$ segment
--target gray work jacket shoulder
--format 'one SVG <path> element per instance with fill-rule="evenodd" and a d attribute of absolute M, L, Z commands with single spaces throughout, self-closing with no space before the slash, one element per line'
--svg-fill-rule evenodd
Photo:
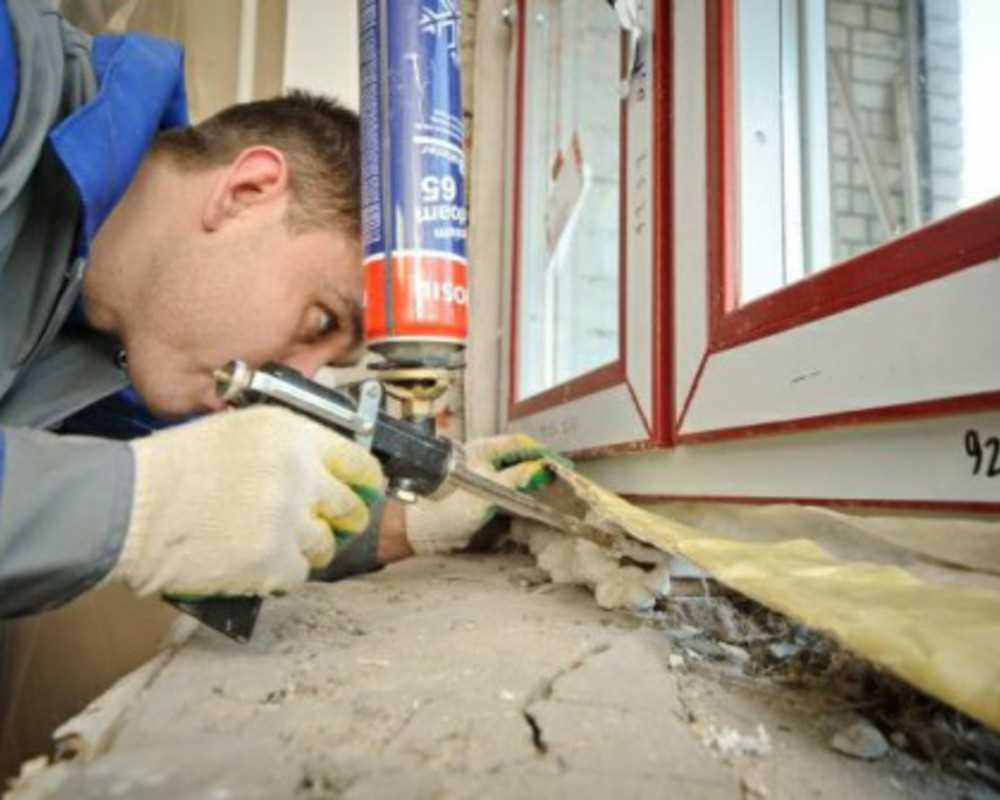
<path fill-rule="evenodd" d="M 134 477 L 131 451 L 127 444 L 84 437 L 60 437 L 45 431 L 67 416 L 126 385 L 126 378 L 114 364 L 115 342 L 86 329 L 72 331 L 64 324 L 80 292 L 84 261 L 74 258 L 81 211 L 78 191 L 47 140 L 50 130 L 97 92 L 88 38 L 68 25 L 44 3 L 31 0 L 0 0 L 6 7 L 18 67 L 16 92 L 5 136 L 0 130 L 0 617 L 34 612 L 62 604 L 101 580 L 115 564 L 127 529 Z"/>

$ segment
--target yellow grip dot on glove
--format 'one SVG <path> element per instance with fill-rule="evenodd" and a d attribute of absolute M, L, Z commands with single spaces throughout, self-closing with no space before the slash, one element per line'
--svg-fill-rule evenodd
<path fill-rule="evenodd" d="M 347 511 L 338 513 L 337 508 L 325 508 L 319 505 L 315 510 L 342 541 L 344 536 L 351 537 L 363 533 L 369 525 L 369 508 L 381 499 L 383 479 L 382 471 L 377 461 L 364 448 L 355 448 L 330 450 L 324 459 L 324 465 L 330 474 L 335 478 L 360 501 L 347 504 Z"/>

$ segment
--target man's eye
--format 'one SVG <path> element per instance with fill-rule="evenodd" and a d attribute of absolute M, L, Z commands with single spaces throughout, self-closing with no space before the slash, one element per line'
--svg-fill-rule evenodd
<path fill-rule="evenodd" d="M 315 337 L 320 338 L 328 334 L 335 329 L 335 325 L 336 321 L 333 315 L 328 311 L 324 309 L 320 309 L 317 315 L 315 330 Z"/>

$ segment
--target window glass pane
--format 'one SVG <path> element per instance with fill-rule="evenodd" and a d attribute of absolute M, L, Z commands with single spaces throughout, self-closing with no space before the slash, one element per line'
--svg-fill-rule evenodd
<path fill-rule="evenodd" d="M 912 0 L 890 4 L 879 0 L 737 0 L 734 15 L 737 75 L 735 106 L 740 219 L 740 302 L 747 301 L 876 247 L 906 232 L 1000 194 L 1000 105 L 991 100 L 1000 71 L 1000 3 L 995 0 Z"/>
<path fill-rule="evenodd" d="M 521 120 L 523 140 L 520 212 L 521 229 L 520 288 L 518 303 L 517 399 L 531 396 L 618 359 L 620 97 L 620 37 L 617 16 L 606 3 L 547 0 L 526 3 L 524 95 Z"/>

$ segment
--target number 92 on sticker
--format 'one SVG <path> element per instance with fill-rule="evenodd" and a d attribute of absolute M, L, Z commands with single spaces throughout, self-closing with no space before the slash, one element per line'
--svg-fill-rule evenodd
<path fill-rule="evenodd" d="M 966 455 L 973 461 L 972 474 L 991 478 L 1000 476 L 1000 436 L 987 436 L 974 429 L 966 430 L 964 441 Z"/>

